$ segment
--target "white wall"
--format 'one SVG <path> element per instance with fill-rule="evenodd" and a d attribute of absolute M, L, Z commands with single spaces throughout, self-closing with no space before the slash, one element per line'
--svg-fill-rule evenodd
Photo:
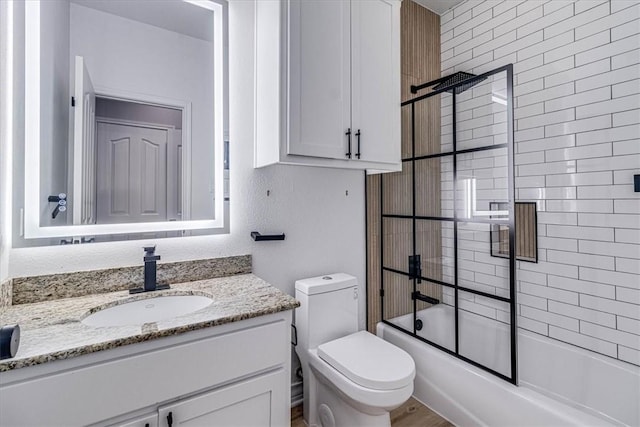
<path fill-rule="evenodd" d="M 10 5 L 6 2 L 0 2 L 0 81 L 5 89 L 0 94 L 0 283 L 4 282 L 9 276 L 9 256 L 12 238 L 10 222 L 11 218 L 10 208 L 11 204 L 11 156 L 9 139 L 11 135 L 10 127 L 13 119 L 10 114 L 11 94 L 10 90 L 11 85 L 3 85 L 11 76 L 10 66 L 8 59 L 12 48 L 7 46 L 5 42 L 10 36 L 8 26 Z"/>
<path fill-rule="evenodd" d="M 69 1 L 65 0 L 42 1 L 41 18 L 41 135 L 42 142 L 40 154 L 41 160 L 40 193 L 41 226 L 66 225 L 66 213 L 60 213 L 56 219 L 52 219 L 51 214 L 56 204 L 46 202 L 48 196 L 67 192 L 67 160 L 69 132 L 69 113 L 70 109 L 69 86 Z"/>
<path fill-rule="evenodd" d="M 640 5 L 637 1 L 614 0 L 580 0 L 474 1 L 468 0 L 442 15 L 442 75 L 458 71 L 481 73 L 509 63 L 514 63 L 516 198 L 521 201 L 536 201 L 538 205 L 539 264 L 518 262 L 519 327 L 627 362 L 640 364 L 640 193 L 633 193 L 632 175 L 640 173 Z"/>
<path fill-rule="evenodd" d="M 192 212 L 191 219 L 210 219 L 215 211 L 212 191 L 214 175 L 213 158 L 213 78 L 213 48 L 211 42 L 191 37 L 143 23 L 75 4 L 71 4 L 71 30 L 70 49 L 72 61 L 76 55 L 84 56 L 94 87 L 101 87 L 138 94 L 144 94 L 191 102 L 192 106 Z"/>
<path fill-rule="evenodd" d="M 288 166 L 276 166 L 257 170 L 253 169 L 253 30 L 253 2 L 231 2 L 229 7 L 230 49 L 230 171 L 231 201 L 230 234 L 156 240 L 157 251 L 165 262 L 253 253 L 255 273 L 289 294 L 293 294 L 295 279 L 340 271 L 355 275 L 358 279 L 364 296 L 365 262 L 364 192 L 364 173 L 358 171 Z M 142 241 L 119 242 L 12 249 L 10 261 L 10 273 L 12 277 L 134 265 L 142 265 Z M 253 242 L 249 236 L 252 230 L 263 232 L 286 232 L 286 240 L 279 242 Z M 364 298 L 361 298 L 361 327 L 364 327 Z"/>

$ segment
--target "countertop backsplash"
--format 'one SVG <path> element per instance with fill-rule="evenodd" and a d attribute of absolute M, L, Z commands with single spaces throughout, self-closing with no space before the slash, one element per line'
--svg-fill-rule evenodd
<path fill-rule="evenodd" d="M 144 280 L 143 275 L 144 265 L 137 266 L 36 276 L 14 278 L 0 285 L 0 308 L 12 305 L 33 303 L 64 298 L 70 298 L 94 294 L 115 292 L 141 286 Z M 162 284 L 171 284 L 188 282 L 242 274 L 252 273 L 252 255 L 242 255 L 237 256 L 167 263 L 159 263 L 157 267 L 157 283 Z"/>

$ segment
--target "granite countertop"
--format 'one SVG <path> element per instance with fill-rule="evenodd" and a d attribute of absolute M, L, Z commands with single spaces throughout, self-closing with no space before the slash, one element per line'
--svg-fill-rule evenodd
<path fill-rule="evenodd" d="M 77 356 L 190 331 L 201 329 L 297 308 L 299 304 L 295 299 L 270 285 L 252 274 L 232 276 L 174 284 L 167 290 L 131 295 L 126 291 L 121 291 L 12 306 L 0 310 L 0 325 L 19 324 L 21 328 L 20 346 L 15 358 L 0 360 L 0 372 L 11 370 Z M 81 321 L 90 314 L 103 308 L 136 300 L 169 295 L 200 295 L 209 297 L 214 301 L 208 307 L 189 314 L 140 326 L 94 327 L 84 325 Z"/>

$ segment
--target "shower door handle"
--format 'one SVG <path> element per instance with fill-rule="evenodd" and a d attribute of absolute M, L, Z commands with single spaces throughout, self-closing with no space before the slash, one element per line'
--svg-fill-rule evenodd
<path fill-rule="evenodd" d="M 352 155 L 351 142 L 351 128 L 348 128 L 347 132 L 344 134 L 347 136 L 348 142 L 348 150 L 346 154 L 347 159 L 351 159 Z"/>
<path fill-rule="evenodd" d="M 358 129 L 355 135 L 357 139 L 357 151 L 355 155 L 359 160 L 361 156 L 360 143 L 361 137 L 361 133 L 360 129 Z"/>

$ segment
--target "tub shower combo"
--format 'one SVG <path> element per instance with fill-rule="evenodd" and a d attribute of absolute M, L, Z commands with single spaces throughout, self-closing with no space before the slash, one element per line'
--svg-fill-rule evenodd
<path fill-rule="evenodd" d="M 633 425 L 639 415 L 622 407 L 605 392 L 611 386 L 629 390 L 630 396 L 639 395 L 633 388 L 638 375 L 604 357 L 517 328 L 516 263 L 537 261 L 536 203 L 515 202 L 514 143 L 513 66 L 509 64 L 478 75 L 461 72 L 410 88 L 413 96 L 402 104 L 402 172 L 367 178 L 368 325 L 382 337 L 410 353 L 416 362 L 415 396 L 457 425 Z M 586 376 L 584 366 L 594 366 Z"/>

